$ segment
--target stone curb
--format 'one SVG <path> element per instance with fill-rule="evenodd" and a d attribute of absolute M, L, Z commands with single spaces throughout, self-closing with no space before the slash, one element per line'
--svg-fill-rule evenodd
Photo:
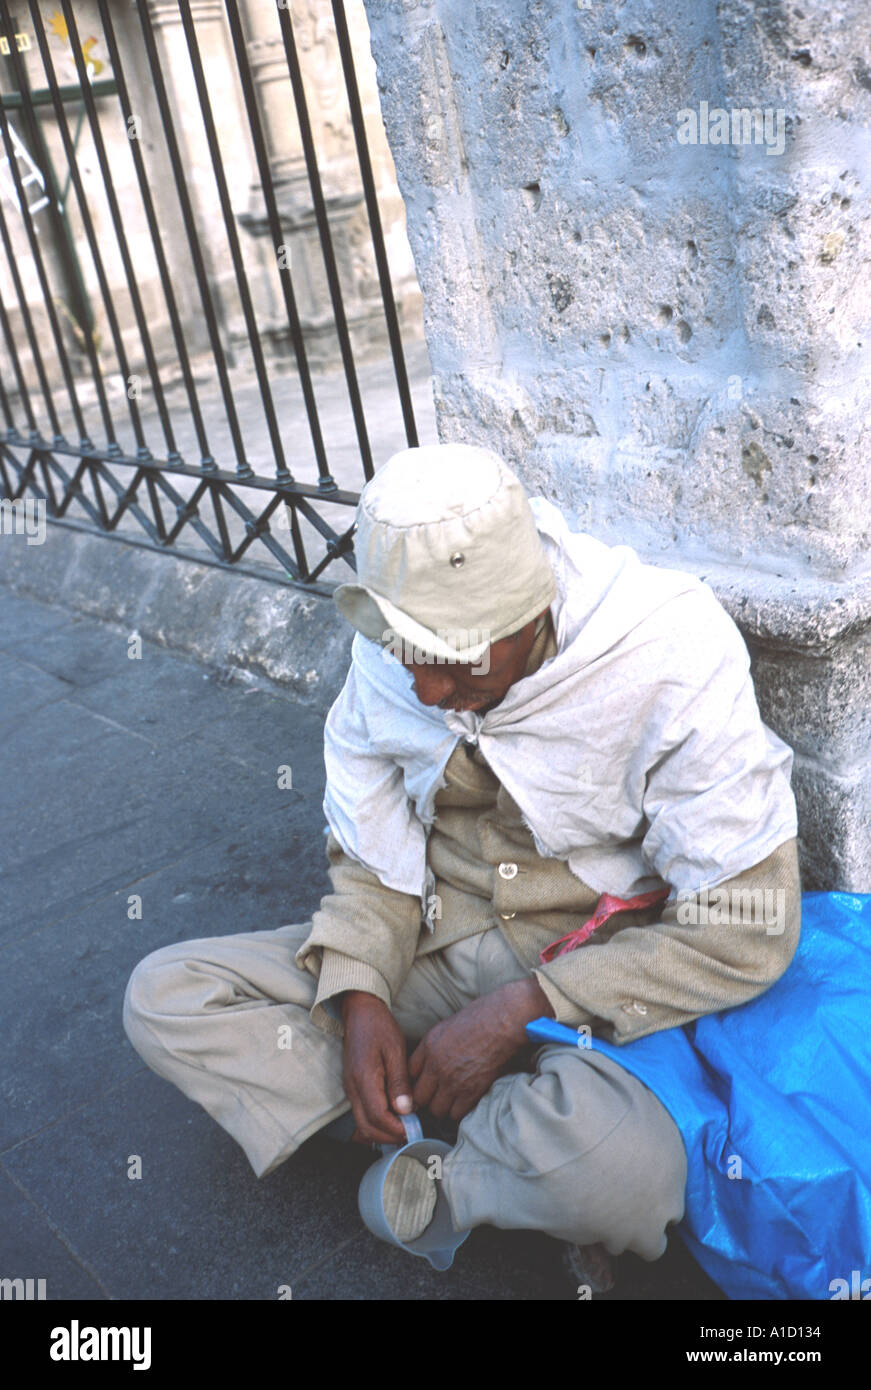
<path fill-rule="evenodd" d="M 76 612 L 125 626 L 168 649 L 186 654 L 213 668 L 242 668 L 259 674 L 287 688 L 300 702 L 325 714 L 341 688 L 349 663 L 353 632 L 326 596 L 118 541 L 59 525 L 49 525 L 45 544 L 29 547 L 24 536 L 0 536 L 0 585 Z"/>

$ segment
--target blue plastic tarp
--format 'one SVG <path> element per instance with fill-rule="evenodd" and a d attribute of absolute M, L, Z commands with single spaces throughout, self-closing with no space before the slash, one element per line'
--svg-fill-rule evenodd
<path fill-rule="evenodd" d="M 688 1156 L 687 1210 L 678 1230 L 698 1263 L 732 1299 L 824 1299 L 871 1296 L 871 894 L 804 893 L 802 937 L 795 958 L 781 979 L 751 1003 L 617 1047 L 594 1038 L 592 1045 L 638 1076 L 662 1101 L 681 1130 Z"/>

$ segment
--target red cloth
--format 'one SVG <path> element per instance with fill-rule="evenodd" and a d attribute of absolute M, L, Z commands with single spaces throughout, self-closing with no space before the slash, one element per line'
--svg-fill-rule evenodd
<path fill-rule="evenodd" d="M 580 927 L 552 943 L 540 952 L 541 963 L 546 963 L 581 946 L 605 921 L 617 912 L 648 907 L 665 900 L 670 890 L 666 888 L 644 894 L 625 900 L 606 893 L 601 895 L 594 914 Z"/>

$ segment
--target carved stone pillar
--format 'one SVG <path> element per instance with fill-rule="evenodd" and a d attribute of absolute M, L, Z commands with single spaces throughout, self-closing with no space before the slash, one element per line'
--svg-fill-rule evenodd
<path fill-rule="evenodd" d="M 329 0 L 294 0 L 291 15 L 331 234 L 353 347 L 361 354 L 387 343 L 371 245 L 371 240 Z M 277 9 L 258 0 L 240 0 L 240 9 L 285 244 L 289 247 L 295 296 L 309 356 L 314 365 L 334 365 L 340 361 L 334 316 Z M 252 236 L 270 238 L 266 206 L 256 167 L 249 211 L 238 219 Z M 267 325 L 264 337 L 272 337 L 275 352 L 290 350 L 290 336 L 276 275 L 272 330 Z M 360 3 L 356 31 L 366 18 Z"/>
<path fill-rule="evenodd" d="M 187 42 L 176 0 L 145 0 L 150 16 L 192 207 L 199 233 L 200 247 L 220 320 L 225 326 L 225 342 L 248 340 L 230 251 L 226 234 Z M 243 185 L 250 179 L 253 162 L 244 104 L 223 4 L 218 0 L 192 0 L 190 5 L 231 198 L 241 179 Z M 183 250 L 179 245 L 173 258 L 175 271 L 181 267 Z M 201 309 L 194 316 L 201 320 Z"/>

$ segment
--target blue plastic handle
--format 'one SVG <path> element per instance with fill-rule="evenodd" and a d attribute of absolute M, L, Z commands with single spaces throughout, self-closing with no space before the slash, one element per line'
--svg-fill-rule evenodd
<path fill-rule="evenodd" d="M 534 1041 L 549 1043 L 560 1043 L 572 1045 L 576 1047 L 582 1044 L 589 1048 L 589 1034 L 582 1034 L 568 1026 L 546 1017 L 542 1017 L 532 1021 L 526 1025 L 525 1030 L 528 1036 Z"/>

